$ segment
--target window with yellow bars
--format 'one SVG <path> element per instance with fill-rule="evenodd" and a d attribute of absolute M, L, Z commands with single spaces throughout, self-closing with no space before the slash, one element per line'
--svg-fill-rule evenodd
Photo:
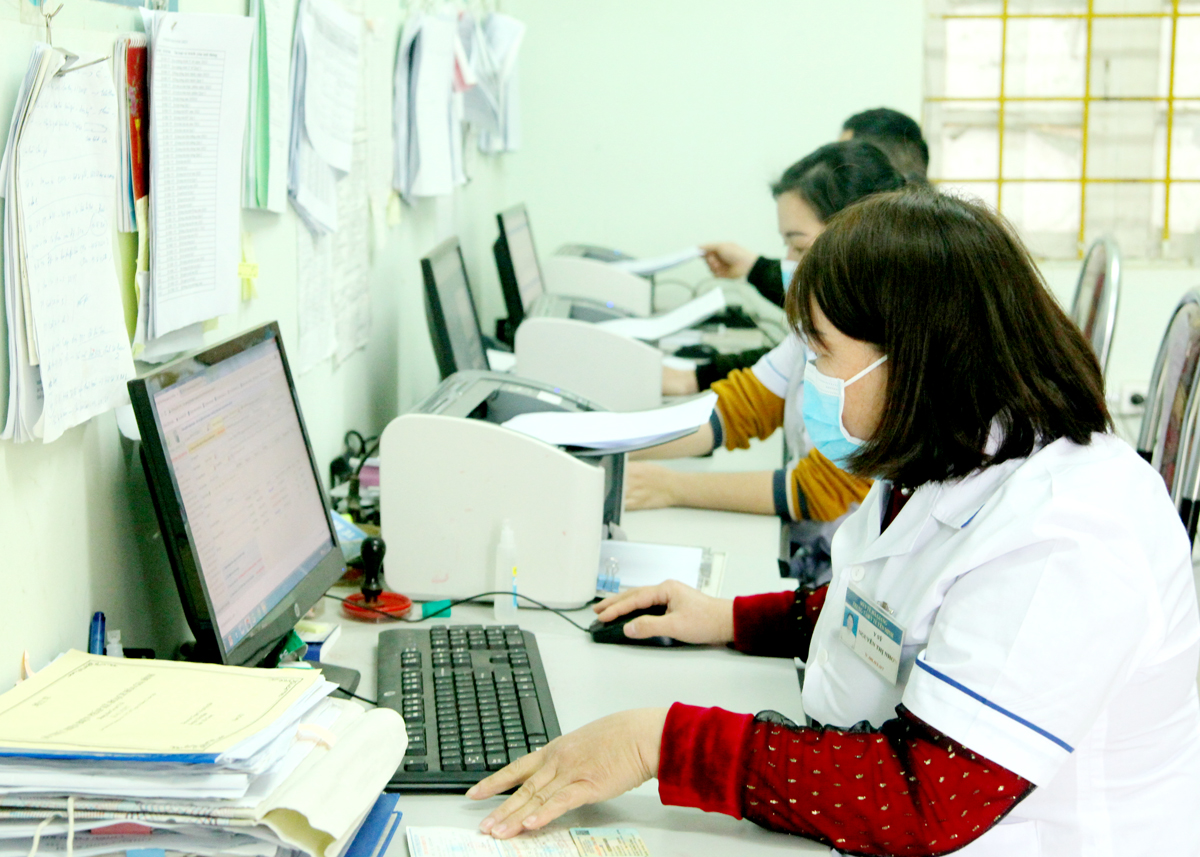
<path fill-rule="evenodd" d="M 1103 234 L 1115 237 L 1127 259 L 1197 259 L 1200 247 L 1200 0 L 927 0 L 924 129 L 931 148 L 930 179 L 943 188 L 956 188 L 984 199 L 1013 221 L 1036 256 L 1078 259 L 1091 241 Z"/>

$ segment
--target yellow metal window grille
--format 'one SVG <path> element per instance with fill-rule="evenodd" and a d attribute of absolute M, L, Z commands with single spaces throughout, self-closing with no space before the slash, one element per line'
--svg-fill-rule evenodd
<path fill-rule="evenodd" d="M 1086 246 L 1100 234 L 1114 234 L 1127 256 L 1145 258 L 1192 258 L 1200 255 L 1200 5 L 1192 0 L 927 0 L 924 126 L 931 150 L 930 181 L 982 197 L 1012 220 L 1036 254 L 1051 258 L 1080 258 Z"/>

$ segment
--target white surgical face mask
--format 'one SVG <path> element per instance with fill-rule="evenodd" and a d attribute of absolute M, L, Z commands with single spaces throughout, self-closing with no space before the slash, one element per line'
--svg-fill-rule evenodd
<path fill-rule="evenodd" d="M 850 434 L 844 424 L 845 388 L 854 383 L 888 360 L 886 354 L 847 380 L 830 377 L 820 372 L 812 360 L 805 365 L 804 380 L 803 414 L 807 431 L 816 448 L 835 465 L 844 469 L 849 458 L 854 454 L 864 441 Z"/>

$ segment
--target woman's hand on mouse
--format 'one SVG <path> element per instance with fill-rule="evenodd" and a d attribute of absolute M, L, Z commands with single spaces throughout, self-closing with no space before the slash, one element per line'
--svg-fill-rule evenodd
<path fill-rule="evenodd" d="M 630 710 L 605 717 L 554 740 L 537 752 L 524 756 L 483 780 L 469 790 L 467 796 L 476 800 L 487 798 L 520 784 L 519 788 L 481 823 L 480 830 L 500 839 L 510 838 L 526 830 L 538 829 L 570 810 L 583 805 L 613 798 L 657 776 L 661 739 L 668 708 Z"/>
<path fill-rule="evenodd" d="M 745 277 L 749 272 L 757 259 L 757 255 L 745 248 L 733 242 L 718 242 L 699 246 L 704 253 L 704 258 L 713 276 L 720 278 L 737 279 Z"/>
<path fill-rule="evenodd" d="M 656 636 L 668 636 L 683 642 L 698 644 L 721 645 L 733 641 L 733 602 L 729 599 L 714 598 L 678 581 L 669 580 L 655 586 L 634 588 L 602 600 L 592 607 L 602 622 L 609 622 L 631 611 L 659 605 L 666 605 L 666 614 L 659 616 L 640 616 L 624 626 L 625 635 L 636 640 Z"/>

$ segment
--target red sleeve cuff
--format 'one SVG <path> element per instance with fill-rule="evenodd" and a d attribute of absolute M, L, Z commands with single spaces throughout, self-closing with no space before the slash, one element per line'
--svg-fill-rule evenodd
<path fill-rule="evenodd" d="M 746 764 L 747 742 L 754 720 L 753 715 L 733 713 L 720 708 L 703 708 L 676 703 L 670 708 L 662 735 L 658 776 L 660 801 L 665 805 L 692 807 L 742 818 L 742 792 L 747 781 Z"/>
<path fill-rule="evenodd" d="M 794 652 L 787 650 L 794 635 L 796 622 L 794 614 L 796 591 L 780 592 L 734 598 L 733 616 L 734 634 L 733 646 L 739 651 L 750 654 L 791 656 Z"/>

